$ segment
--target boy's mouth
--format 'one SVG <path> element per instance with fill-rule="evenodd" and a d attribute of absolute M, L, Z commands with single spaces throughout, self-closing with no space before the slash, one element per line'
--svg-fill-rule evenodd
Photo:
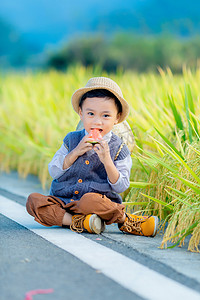
<path fill-rule="evenodd" d="M 99 128 L 91 128 L 90 132 L 89 133 L 89 138 L 92 138 L 88 141 L 86 141 L 92 144 L 96 144 L 100 142 L 99 141 L 103 138 L 102 137 L 101 133 L 103 130 Z"/>
<path fill-rule="evenodd" d="M 95 130 L 93 129 L 99 130 L 100 134 L 103 130 L 104 129 L 96 128 L 91 128 L 91 130 Z"/>

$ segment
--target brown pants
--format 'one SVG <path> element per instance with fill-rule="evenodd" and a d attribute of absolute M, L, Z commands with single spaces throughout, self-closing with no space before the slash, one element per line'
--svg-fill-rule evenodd
<path fill-rule="evenodd" d="M 48 226 L 54 226 L 52 225 L 62 226 L 62 222 L 65 212 L 67 212 L 73 215 L 76 214 L 81 214 L 85 215 L 90 214 L 96 214 L 108 224 L 115 223 L 119 223 L 122 218 L 124 214 L 125 205 L 119 204 L 113 202 L 105 196 L 95 193 L 88 193 L 82 196 L 79 201 L 73 201 L 67 204 L 66 204 L 58 198 L 54 196 L 45 196 L 41 194 L 37 193 L 33 193 L 29 195 L 27 201 L 26 206 L 28 213 L 34 217 L 36 221 L 43 225 Z"/>

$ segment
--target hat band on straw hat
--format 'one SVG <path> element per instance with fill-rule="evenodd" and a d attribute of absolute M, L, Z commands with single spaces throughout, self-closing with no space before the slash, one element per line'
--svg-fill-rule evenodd
<path fill-rule="evenodd" d="M 74 92 L 71 99 L 73 108 L 78 114 L 79 112 L 79 105 L 81 97 L 86 93 L 92 90 L 99 89 L 105 89 L 113 93 L 120 102 L 122 106 L 122 110 L 118 123 L 124 121 L 129 113 L 129 106 L 127 102 L 123 97 L 123 96 L 122 92 L 120 88 L 112 79 L 104 77 L 94 77 L 89 80 L 85 86 L 85 87 L 79 89 Z"/>

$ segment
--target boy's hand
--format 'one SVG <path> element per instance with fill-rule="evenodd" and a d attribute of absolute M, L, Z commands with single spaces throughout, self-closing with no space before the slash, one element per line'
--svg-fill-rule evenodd
<path fill-rule="evenodd" d="M 90 138 L 89 139 L 89 135 L 85 135 L 82 140 L 81 140 L 77 146 L 74 150 L 74 152 L 75 152 L 77 156 L 81 156 L 82 155 L 88 151 L 92 150 L 93 146 L 91 143 L 88 143 L 89 140 L 93 140 Z"/>
<path fill-rule="evenodd" d="M 98 155 L 98 156 L 100 160 L 104 165 L 111 160 L 110 153 L 110 151 L 108 143 L 104 140 L 103 139 L 101 140 L 96 144 L 95 144 L 93 148 Z"/>
<path fill-rule="evenodd" d="M 100 160 L 104 165 L 109 181 L 114 184 L 115 183 L 116 183 L 119 178 L 119 172 L 113 162 L 110 155 L 110 151 L 108 143 L 104 140 L 100 140 L 93 148 L 96 152 Z"/>
<path fill-rule="evenodd" d="M 75 162 L 77 158 L 93 148 L 93 145 L 87 142 L 90 139 L 88 135 L 87 135 L 83 137 L 83 138 L 79 143 L 76 148 L 74 148 L 71 152 L 66 155 L 63 164 L 63 170 L 67 169 L 68 168 Z"/>

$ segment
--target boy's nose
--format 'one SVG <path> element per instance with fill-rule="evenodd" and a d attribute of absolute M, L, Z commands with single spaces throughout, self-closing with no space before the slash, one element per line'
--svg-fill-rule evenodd
<path fill-rule="evenodd" d="M 97 125 L 102 124 L 102 121 L 100 117 L 96 117 L 94 120 L 94 124 Z"/>

